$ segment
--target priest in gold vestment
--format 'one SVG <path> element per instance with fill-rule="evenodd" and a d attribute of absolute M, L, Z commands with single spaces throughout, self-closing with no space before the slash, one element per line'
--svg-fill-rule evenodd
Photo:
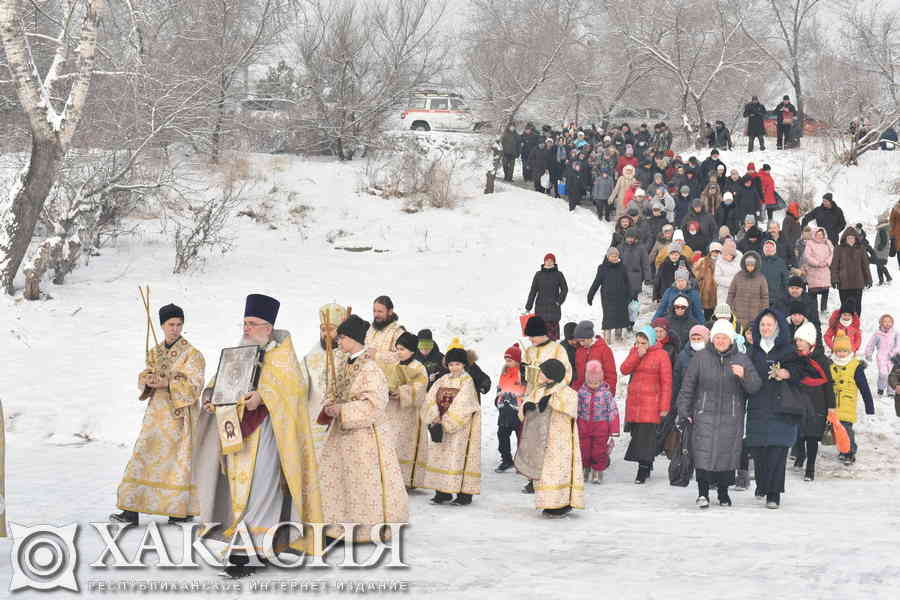
<path fill-rule="evenodd" d="M 438 379 L 430 388 L 426 402 L 422 409 L 422 419 L 429 429 L 429 440 L 424 467 L 425 475 L 422 487 L 435 490 L 435 496 L 430 500 L 434 504 L 451 503 L 462 507 L 471 504 L 473 494 L 480 494 L 481 462 L 481 413 L 474 382 L 464 369 L 468 363 L 468 354 L 463 348 L 452 348 L 446 353 L 445 359 L 449 373 Z M 452 494 L 458 495 L 454 500 Z"/>
<path fill-rule="evenodd" d="M 148 360 L 150 366 L 138 375 L 139 399 L 147 401 L 142 427 L 117 492 L 117 506 L 122 512 L 110 515 L 110 520 L 137 525 L 140 513 L 168 516 L 171 523 L 189 520 L 200 511 L 192 484 L 192 448 L 198 409 L 198 399 L 203 388 L 205 363 L 203 355 L 181 336 L 184 320 L 184 311 L 173 303 L 159 309 L 159 318 L 165 337 L 163 342 L 151 350 Z"/>
<path fill-rule="evenodd" d="M 356 523 L 353 538 L 356 542 L 368 542 L 379 536 L 384 540 L 390 539 L 391 529 L 372 527 L 387 523 L 406 523 L 408 519 L 408 498 L 394 446 L 394 439 L 385 412 L 388 401 L 388 387 L 386 377 L 374 360 L 368 358 L 364 343 L 369 324 L 356 315 L 351 315 L 338 327 L 338 339 L 341 350 L 348 355 L 346 381 L 339 390 L 336 402 L 325 407 L 325 414 L 332 419 L 328 435 L 320 456 L 320 482 L 326 526 L 326 535 L 330 538 L 342 538 L 346 533 L 338 523 Z"/>
<path fill-rule="evenodd" d="M 346 356 L 337 346 L 336 338 L 337 328 L 348 316 L 349 310 L 345 307 L 332 303 L 319 308 L 320 322 L 320 340 L 315 346 L 303 359 L 303 366 L 309 385 L 309 393 L 308 410 L 317 457 L 321 454 L 321 449 L 327 436 L 328 426 L 316 422 L 326 401 L 327 375 L 326 373 L 327 361 L 326 339 L 330 337 L 335 368 L 335 375 L 339 381 L 343 379 L 346 365 Z"/>
<path fill-rule="evenodd" d="M 247 297 L 241 345 L 259 345 L 264 351 L 257 389 L 243 397 L 237 408 L 243 441 L 239 450 L 223 455 L 214 409 L 210 403 L 212 385 L 204 391 L 204 411 L 199 421 L 194 471 L 203 522 L 217 522 L 223 524 L 206 537 L 226 541 L 230 541 L 241 522 L 246 526 L 257 554 L 269 551 L 263 544 L 265 534 L 280 522 L 303 523 L 302 529 L 285 526 L 278 529 L 273 541 L 272 552 L 317 553 L 321 551 L 309 524 L 324 524 L 319 490 L 317 467 L 306 403 L 308 387 L 288 331 L 273 329 L 280 303 L 269 296 L 252 294 Z M 231 552 L 225 575 L 236 578 L 250 575 L 259 567 L 249 564 L 249 557 Z"/>
<path fill-rule="evenodd" d="M 384 371 L 386 366 L 396 364 L 400 361 L 397 349 L 397 340 L 405 330 L 398 322 L 398 316 L 394 311 L 394 305 L 389 296 L 380 296 L 373 302 L 373 321 L 365 336 L 366 357 L 375 360 Z"/>
<path fill-rule="evenodd" d="M 533 482 L 536 508 L 543 509 L 544 516 L 555 518 L 563 517 L 574 508 L 584 509 L 584 484 L 577 422 L 578 410 L 578 395 L 565 381 L 565 368 L 562 362 L 556 359 L 548 359 L 541 364 L 538 384 L 528 391 L 525 401 L 519 408 L 520 420 L 525 421 L 529 415 L 550 411 L 549 424 L 540 477 Z"/>

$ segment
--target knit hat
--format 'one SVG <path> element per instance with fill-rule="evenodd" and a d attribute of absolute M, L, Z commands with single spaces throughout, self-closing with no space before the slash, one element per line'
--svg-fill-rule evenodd
<path fill-rule="evenodd" d="M 830 192 L 826 192 L 828 193 L 823 194 L 822 199 L 832 201 L 833 199 L 833 194 Z"/>
<path fill-rule="evenodd" d="M 690 304 L 689 300 L 684 296 L 683 295 L 679 295 L 673 302 L 673 306 L 679 306 L 688 307 Z"/>
<path fill-rule="evenodd" d="M 650 347 L 655 346 L 657 342 L 657 338 L 654 330 L 651 326 L 645 325 L 635 333 L 638 335 L 641 335 L 647 338 Z"/>
<path fill-rule="evenodd" d="M 701 251 L 698 250 L 693 253 L 691 260 L 692 264 L 696 264 L 697 263 L 703 258 L 703 253 L 702 255 Z"/>
<path fill-rule="evenodd" d="M 684 234 L 682 230 L 680 229 L 676 229 L 673 233 L 673 238 L 672 236 L 673 241 L 679 241 L 684 242 L 685 240 Z"/>
<path fill-rule="evenodd" d="M 410 332 L 405 332 L 397 338 L 396 346 L 401 346 L 411 352 L 415 353 L 418 348 L 418 337 Z"/>
<path fill-rule="evenodd" d="M 755 163 L 751 162 L 747 164 L 747 171 L 754 171 L 756 170 Z"/>
<path fill-rule="evenodd" d="M 810 321 L 806 321 L 799 327 L 797 329 L 794 335 L 794 340 L 803 340 L 811 345 L 815 345 L 817 336 L 815 328 Z M 848 344 L 849 346 L 849 339 Z"/>
<path fill-rule="evenodd" d="M 532 316 L 527 322 L 525 328 L 525 336 L 530 337 L 546 336 L 548 332 L 546 322 L 539 316 Z"/>
<path fill-rule="evenodd" d="M 744 224 L 749 223 L 755 225 L 756 223 L 756 219 L 754 215 L 752 214 L 747 214 L 744 219 Z"/>
<path fill-rule="evenodd" d="M 689 194 L 691 190 L 689 186 L 687 185 L 682 185 L 679 190 L 681 194 Z"/>
<path fill-rule="evenodd" d="M 725 319 L 717 319 L 710 331 L 710 339 L 714 338 L 716 335 L 721 334 L 727 335 L 729 338 L 733 338 L 735 334 L 735 329 L 731 322 Z"/>
<path fill-rule="evenodd" d="M 159 308 L 159 314 L 160 326 L 170 319 L 175 318 L 179 318 L 184 322 L 184 313 L 181 307 L 173 304 L 169 304 Z"/>
<path fill-rule="evenodd" d="M 347 319 L 338 326 L 337 333 L 339 335 L 346 336 L 356 341 L 361 344 L 365 344 L 366 334 L 369 328 L 370 324 L 357 315 L 351 314 Z"/>
<path fill-rule="evenodd" d="M 514 343 L 510 348 L 508 348 L 504 354 L 504 358 L 508 358 L 520 363 L 522 359 L 521 349 L 518 343 Z"/>
<path fill-rule="evenodd" d="M 632 206 L 628 209 L 627 214 L 631 217 L 635 217 L 639 215 L 639 211 L 637 207 Z M 640 194 L 635 193 L 635 197 L 636 197 Z"/>
<path fill-rule="evenodd" d="M 664 329 L 668 332 L 669 326 L 669 322 L 667 318 L 663 317 L 656 317 L 651 322 L 651 326 L 654 328 L 660 328 Z"/>
<path fill-rule="evenodd" d="M 563 331 L 564 339 L 568 340 L 573 338 L 576 326 L 576 322 L 568 322 L 563 326 Z"/>
<path fill-rule="evenodd" d="M 691 203 L 692 208 L 702 208 L 704 205 L 703 199 L 699 198 L 694 198 Z"/>
<path fill-rule="evenodd" d="M 603 376 L 603 372 L 602 363 L 597 360 L 591 360 L 587 362 L 585 370 L 586 374 L 586 378 L 590 378 L 595 379 Z"/>
<path fill-rule="evenodd" d="M 544 262 L 545 262 L 549 259 L 551 259 L 556 265 L 556 258 L 554 254 L 552 253 L 547 253 L 544 257 Z"/>
<path fill-rule="evenodd" d="M 637 188 L 634 193 L 634 196 L 638 196 L 641 197 L 646 196 L 646 191 L 642 188 Z"/>
<path fill-rule="evenodd" d="M 801 301 L 797 300 L 793 300 L 788 304 L 787 315 L 800 314 L 806 316 L 806 309 L 805 304 Z"/>
<path fill-rule="evenodd" d="M 833 352 L 845 351 L 850 352 L 852 351 L 852 346 L 851 341 L 844 330 L 839 329 L 835 335 L 832 347 Z"/>
<path fill-rule="evenodd" d="M 689 331 L 689 338 L 699 334 L 708 340 L 710 336 L 710 330 L 702 325 L 694 325 Z"/>
<path fill-rule="evenodd" d="M 723 252 L 723 245 L 719 242 L 715 241 L 709 244 L 708 250 L 709 254 L 715 251 Z"/>
<path fill-rule="evenodd" d="M 726 303 L 720 303 L 715 306 L 713 314 L 714 318 L 719 319 L 730 319 L 732 316 L 732 311 L 730 306 Z"/>
<path fill-rule="evenodd" d="M 776 248 L 777 248 L 777 245 L 775 241 L 771 239 L 767 239 L 763 244 L 763 247 L 770 245 Z"/>
<path fill-rule="evenodd" d="M 680 254 L 684 245 L 684 242 L 680 240 L 675 240 L 670 243 L 669 250 L 670 254 L 674 252 Z"/>
<path fill-rule="evenodd" d="M 620 251 L 615 246 L 611 246 L 607 249 L 606 253 L 606 257 L 616 256 L 620 256 Z"/>
<path fill-rule="evenodd" d="M 589 320 L 580 321 L 575 328 L 573 336 L 576 339 L 592 339 L 595 335 L 593 322 Z"/>
<path fill-rule="evenodd" d="M 680 266 L 676 271 L 674 277 L 675 280 L 689 280 L 690 275 L 686 268 Z"/>
<path fill-rule="evenodd" d="M 459 338 L 458 337 L 454 337 L 451 341 L 449 345 L 447 346 L 447 350 L 460 349 L 464 349 Z"/>
<path fill-rule="evenodd" d="M 541 363 L 540 368 L 541 372 L 549 379 L 557 383 L 562 382 L 566 375 L 565 368 L 562 362 L 554 358 L 551 358 Z"/>
<path fill-rule="evenodd" d="M 429 329 L 423 329 L 418 332 L 417 336 L 420 341 L 424 340 L 433 341 L 433 332 Z"/>
<path fill-rule="evenodd" d="M 460 342 L 459 338 L 453 338 L 447 349 L 445 356 L 445 361 L 448 366 L 452 362 L 458 362 L 468 366 L 469 361 L 467 353 Z"/>
<path fill-rule="evenodd" d="M 804 287 L 804 282 L 802 277 L 797 275 L 793 275 L 787 279 L 787 287 Z"/>

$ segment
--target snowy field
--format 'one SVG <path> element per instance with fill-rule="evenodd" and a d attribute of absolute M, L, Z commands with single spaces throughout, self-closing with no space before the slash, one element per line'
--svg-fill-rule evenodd
<path fill-rule="evenodd" d="M 301 352 L 318 341 L 318 307 L 334 300 L 371 319 L 371 300 L 382 293 L 392 296 L 402 324 L 413 331 L 431 327 L 442 350 L 454 336 L 479 353 L 481 366 L 496 382 L 505 349 L 519 338 L 518 322 L 532 278 L 546 252 L 554 252 L 571 288 L 563 320 L 601 319 L 599 306 L 587 307 L 586 294 L 613 231 L 583 207 L 570 214 L 564 202 L 499 182 L 496 195 L 482 196 L 483 171 L 470 166 L 459 184 L 464 198 L 458 208 L 402 212 L 403 203 L 362 192 L 365 163 L 253 155 L 248 206 L 271 203 L 276 228 L 242 217 L 234 220 L 235 249 L 226 255 L 210 256 L 203 272 L 172 276 L 174 250 L 151 222 L 72 273 L 64 286 L 44 285 L 52 300 L 29 302 L 0 295 L 0 350 L 7 359 L 2 397 L 7 427 L 7 500 L 9 520 L 23 524 L 103 521 L 115 508 L 115 492 L 140 426 L 144 405 L 136 400 L 135 376 L 143 367 L 145 319 L 136 287 L 150 284 L 154 309 L 171 300 L 186 310 L 185 336 L 207 357 L 207 377 L 215 370 L 219 349 L 238 341 L 245 294 L 261 291 L 282 300 L 277 326 L 291 331 Z M 615 448 L 612 466 L 601 485 L 587 485 L 587 508 L 562 521 L 546 521 L 533 508 L 533 497 L 521 495 L 522 477 L 496 473 L 496 413 L 489 395 L 483 399 L 483 492 L 469 508 L 431 506 L 425 492 L 412 493 L 405 547 L 406 570 L 265 572 L 262 578 L 338 581 L 408 581 L 412 598 L 591 598 L 611 594 L 618 598 L 754 597 L 895 598 L 900 587 L 900 514 L 896 509 L 900 424 L 890 398 L 876 400 L 878 415 L 858 422 L 859 456 L 851 471 L 838 464 L 834 448 L 823 448 L 815 483 L 803 483 L 801 473 L 790 471 L 781 511 L 765 510 L 749 492 L 734 492 L 734 508 L 695 509 L 696 490 L 669 487 L 662 458 L 646 487 L 632 484 L 637 466 L 623 461 L 626 435 Z M 900 175 L 900 153 L 870 153 L 856 169 L 829 169 L 815 151 L 769 152 L 750 155 L 757 167 L 770 162 L 777 185 L 803 173 L 817 194 L 831 191 L 851 223 L 862 222 L 871 233 L 878 215 L 895 201 L 887 189 Z M 92 535 L 81 535 L 79 574 L 84 596 L 90 579 L 216 580 L 215 570 L 108 573 L 88 567 L 102 548 Z M 883 312 L 899 313 L 900 277 L 892 287 L 874 288 L 864 296 L 864 337 L 866 342 Z M 11 573 L 8 538 L 0 543 L 0 597 Z M 743 172 L 749 159 L 745 152 L 725 152 L 721 160 Z M 619 363 L 629 348 L 619 343 L 614 348 Z M 247 590 L 209 597 L 249 596 Z M 483 144 L 482 136 L 456 136 Z M 181 534 L 165 526 L 167 538 Z"/>

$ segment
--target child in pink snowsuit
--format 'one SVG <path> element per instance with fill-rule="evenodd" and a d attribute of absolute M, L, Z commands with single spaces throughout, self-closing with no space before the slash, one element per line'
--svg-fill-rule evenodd
<path fill-rule="evenodd" d="M 584 382 L 578 392 L 579 405 L 578 410 L 578 426 L 585 481 L 589 479 L 594 483 L 600 483 L 603 471 L 608 468 L 610 461 L 609 455 L 614 445 L 612 437 L 618 437 L 620 432 L 620 424 L 618 408 L 610 388 L 604 381 L 604 375 L 601 363 L 595 360 L 587 362 Z"/>
<path fill-rule="evenodd" d="M 884 395 L 887 385 L 889 376 L 893 368 L 892 361 L 893 356 L 900 354 L 900 332 L 894 329 L 894 318 L 889 314 L 884 314 L 879 321 L 879 328 L 871 337 L 865 349 L 866 361 L 871 363 L 873 353 L 877 350 L 876 360 L 878 369 L 877 387 L 879 396 Z"/>

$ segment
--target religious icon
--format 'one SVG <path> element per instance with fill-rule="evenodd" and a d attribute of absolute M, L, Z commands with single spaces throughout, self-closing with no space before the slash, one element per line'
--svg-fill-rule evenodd
<path fill-rule="evenodd" d="M 236 404 L 247 394 L 253 391 L 257 383 L 262 352 L 261 347 L 254 345 L 222 349 L 212 397 L 212 403 L 217 406 L 232 405 Z"/>
<path fill-rule="evenodd" d="M 233 439 L 235 436 L 235 427 L 233 422 L 229 420 L 225 422 L 224 427 L 226 435 L 226 439 Z"/>

